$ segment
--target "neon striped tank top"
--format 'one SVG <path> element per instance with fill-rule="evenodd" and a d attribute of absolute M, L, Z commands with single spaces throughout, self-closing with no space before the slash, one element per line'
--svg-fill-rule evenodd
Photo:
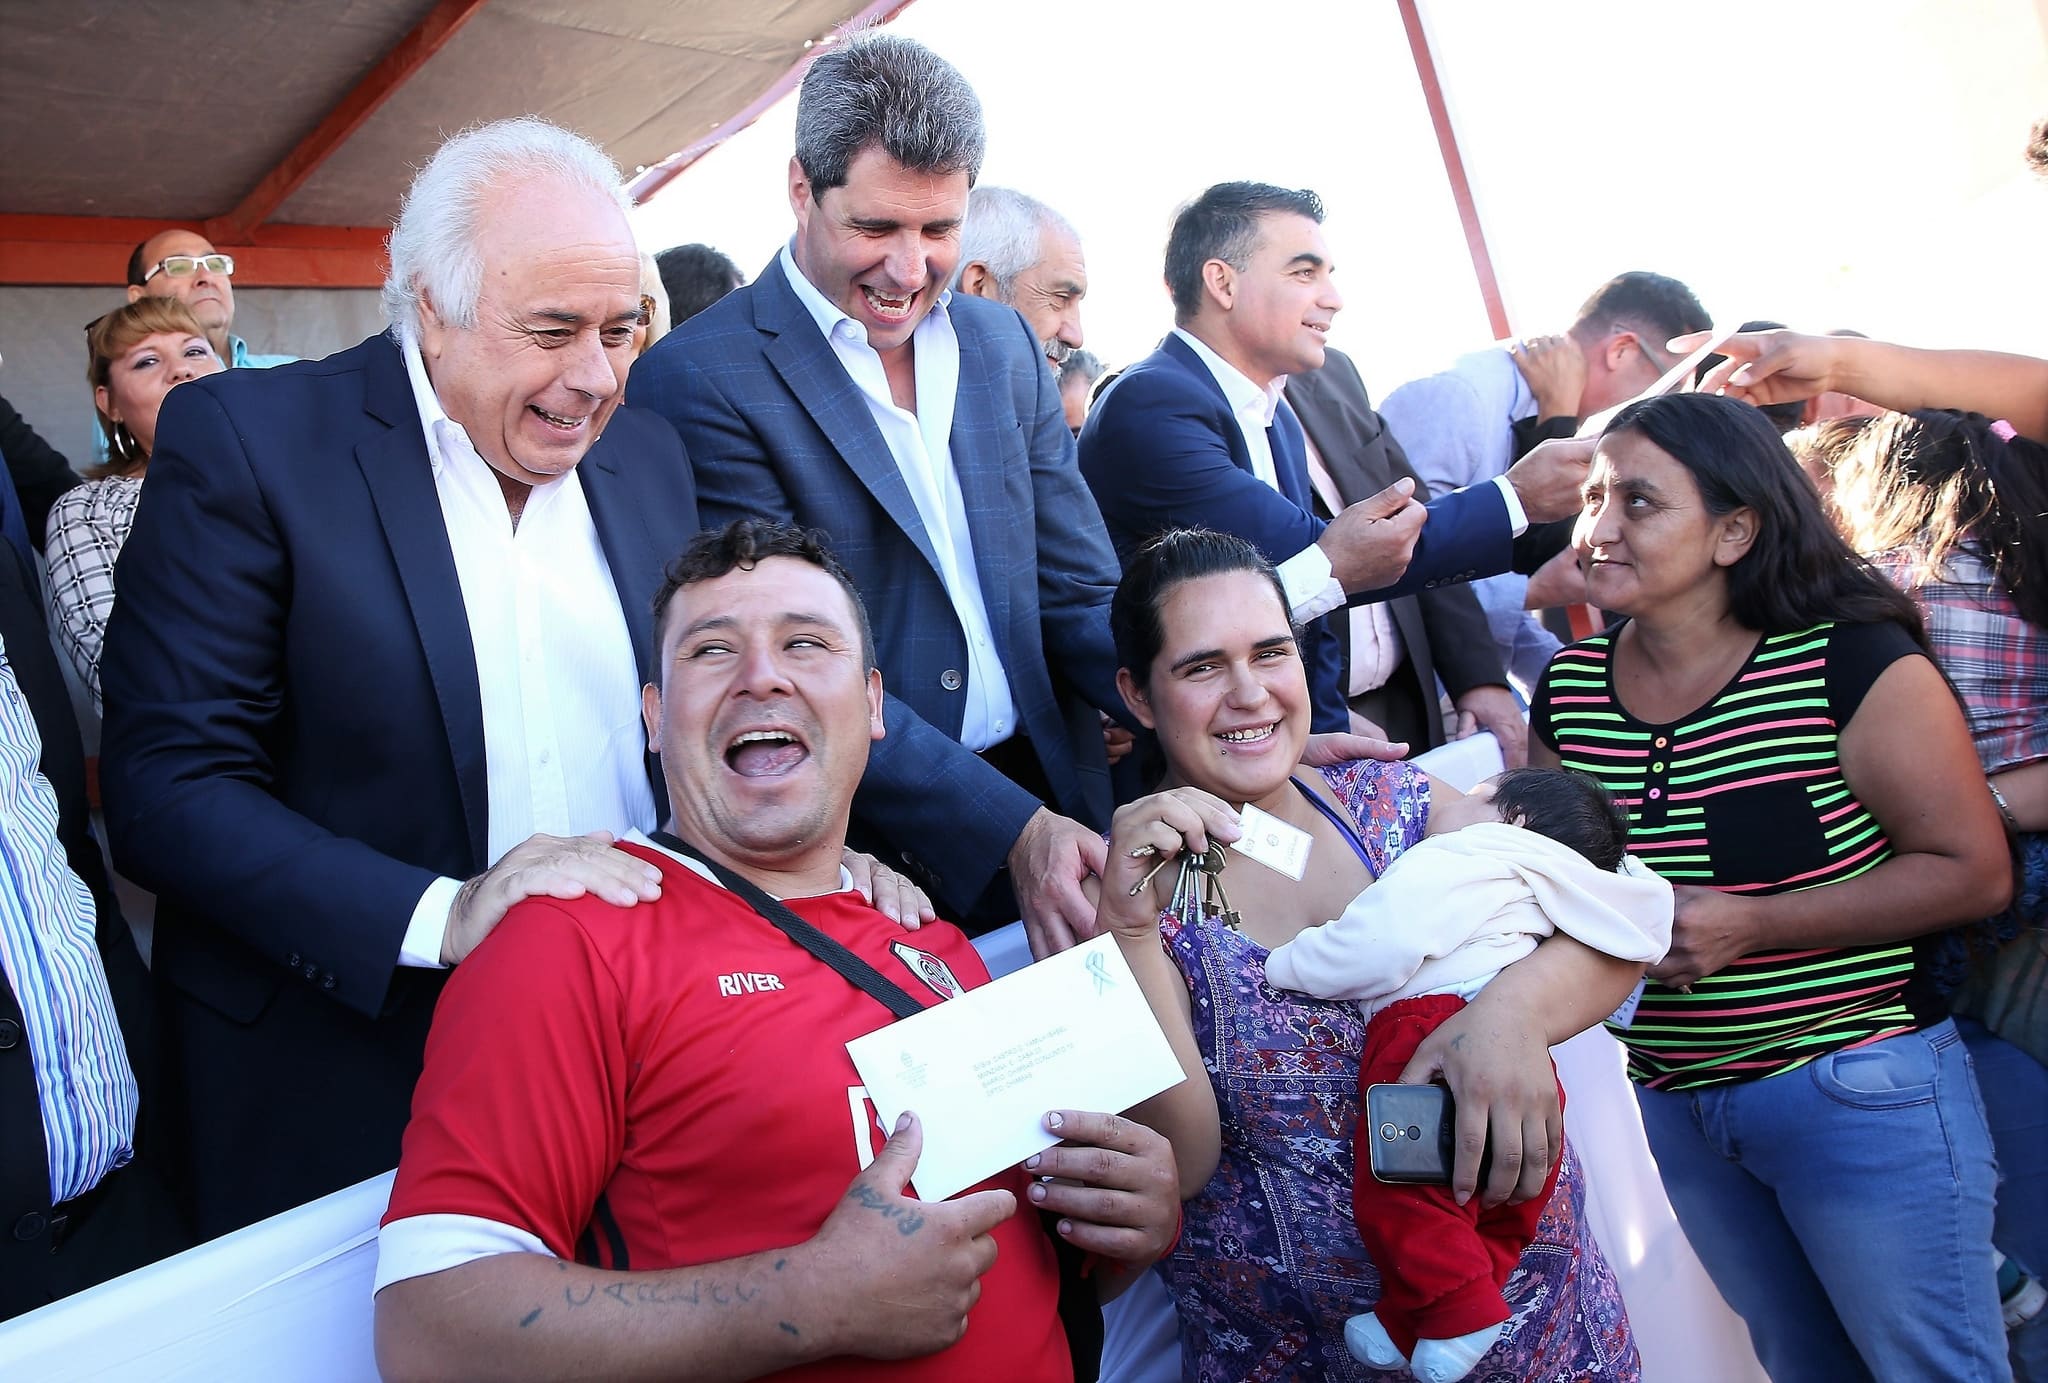
<path fill-rule="evenodd" d="M 1823 886 L 1864 873 L 1890 857 L 1891 847 L 1879 824 L 1848 787 L 1838 760 L 1838 736 L 1879 674 L 1895 660 L 1920 651 L 1897 625 L 1826 625 L 1763 638 L 1729 683 L 1709 703 L 1668 725 L 1649 725 L 1628 714 L 1614 693 L 1610 670 L 1618 625 L 1554 656 L 1532 710 L 1532 727 L 1567 768 L 1587 773 L 1607 786 L 1631 817 L 1630 852 L 1671 882 L 1758 896 Z M 1630 1027 L 1615 1032 L 1628 1051 L 1631 1078 L 1654 1089 L 1684 1089 L 1760 1078 L 1794 1069 L 1824 1054 L 1918 1029 L 1941 1015 L 1916 978 L 1914 942 L 1861 947 L 1752 953 L 1694 984 L 1689 994 L 1650 981 Z"/>

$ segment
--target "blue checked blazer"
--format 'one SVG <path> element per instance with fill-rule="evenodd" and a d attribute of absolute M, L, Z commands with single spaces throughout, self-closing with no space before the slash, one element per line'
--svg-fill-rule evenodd
<path fill-rule="evenodd" d="M 1157 351 L 1119 375 L 1092 406 L 1079 443 L 1079 466 L 1100 504 L 1119 553 L 1127 556 L 1146 540 L 1169 527 L 1199 526 L 1243 536 L 1276 565 L 1316 542 L 1326 524 L 1314 514 L 1303 429 L 1284 399 L 1270 433 L 1278 491 L 1256 478 L 1240 426 L 1211 370 L 1181 338 L 1170 334 Z M 1388 599 L 1508 570 L 1513 532 L 1498 487 L 1488 484 L 1434 499 L 1404 577 L 1395 585 L 1352 600 Z M 1341 610 L 1309 623 L 1301 645 L 1313 699 L 1312 727 L 1319 732 L 1349 729 L 1340 644 L 1328 621 L 1344 617 Z"/>
<path fill-rule="evenodd" d="M 680 433 L 694 470 L 701 514 L 708 527 L 752 514 L 824 529 L 867 604 L 887 696 L 885 738 L 875 745 L 854 805 L 855 825 L 913 866 L 958 916 L 994 881 L 1024 824 L 1040 804 L 958 743 L 964 715 L 968 644 L 939 573 L 932 541 L 866 403 L 784 275 L 778 256 L 757 278 L 659 341 L 633 368 L 627 402 L 665 415 Z M 1013 309 L 957 294 L 948 307 L 959 340 L 960 370 L 950 448 L 972 534 L 982 593 L 1020 720 L 1054 793 L 1053 809 L 1097 827 L 1106 826 L 1110 803 L 1107 766 L 1095 707 L 1123 717 L 1107 615 L 1119 568 L 1098 510 L 1079 475 L 1053 378 L 1028 327 Z"/>

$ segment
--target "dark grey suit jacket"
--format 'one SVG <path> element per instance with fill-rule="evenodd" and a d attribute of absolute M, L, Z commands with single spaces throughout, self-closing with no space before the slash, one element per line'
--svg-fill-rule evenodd
<path fill-rule="evenodd" d="M 1440 678 L 1453 698 L 1474 686 L 1506 683 L 1506 677 L 1483 613 L 1468 585 L 1445 585 L 1386 602 L 1407 654 L 1385 687 L 1386 730 L 1420 749 L 1444 742 L 1442 719 L 1436 712 L 1435 679 Z M 1338 350 L 1328 350 L 1322 369 L 1289 377 L 1286 395 L 1346 505 L 1365 499 L 1401 478 L 1415 479 L 1417 501 L 1431 498 L 1399 444 L 1371 404 L 1356 364 Z M 1330 620 L 1345 646 L 1347 674 L 1349 622 L 1341 611 Z"/>

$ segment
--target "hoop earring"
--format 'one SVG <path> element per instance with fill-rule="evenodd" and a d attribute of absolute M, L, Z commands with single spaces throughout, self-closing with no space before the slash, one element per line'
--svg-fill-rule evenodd
<path fill-rule="evenodd" d="M 144 458 L 138 443 L 123 423 L 116 422 L 112 425 L 110 437 L 110 449 L 122 470 L 140 463 Z"/>

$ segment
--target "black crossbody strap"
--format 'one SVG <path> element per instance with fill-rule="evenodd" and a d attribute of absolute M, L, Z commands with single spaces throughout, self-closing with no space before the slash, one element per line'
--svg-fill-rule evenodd
<path fill-rule="evenodd" d="M 751 881 L 713 860 L 671 833 L 661 831 L 650 836 L 655 843 L 706 866 L 724 887 L 750 904 L 759 915 L 785 933 L 790 939 L 892 1012 L 899 1019 L 925 1011 L 923 1005 L 865 961 Z"/>

